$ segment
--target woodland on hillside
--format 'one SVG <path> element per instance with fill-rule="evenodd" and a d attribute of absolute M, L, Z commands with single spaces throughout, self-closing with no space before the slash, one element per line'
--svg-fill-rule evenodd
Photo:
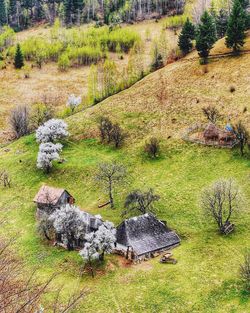
<path fill-rule="evenodd" d="M 137 20 L 141 20 L 154 17 L 158 17 L 162 15 L 168 15 L 179 14 L 183 12 L 184 0 L 179 0 L 177 1 L 171 0 L 109 0 L 105 1 L 101 0 L 87 0 L 86 2 L 81 0 L 44 0 L 40 1 L 24 0 L 0 0 L 0 25 L 4 25 L 7 24 L 18 30 L 24 29 L 36 23 L 46 21 L 52 25 L 57 17 L 66 25 L 80 24 L 93 20 L 101 24 L 104 23 L 109 24 L 111 23 L 116 24 L 122 22 L 131 22 Z"/>

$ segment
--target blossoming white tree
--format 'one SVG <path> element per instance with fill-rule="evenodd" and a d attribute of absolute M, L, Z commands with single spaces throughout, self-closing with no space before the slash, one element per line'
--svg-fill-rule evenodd
<path fill-rule="evenodd" d="M 52 220 L 57 236 L 67 247 L 68 250 L 72 250 L 74 248 L 74 244 L 78 239 L 83 240 L 86 234 L 87 228 L 87 222 L 84 217 L 84 216 L 79 208 L 75 206 L 67 204 L 67 205 L 57 210 L 51 215 L 50 219 Z"/>
<path fill-rule="evenodd" d="M 80 253 L 83 258 L 88 259 L 89 252 L 91 252 L 87 250 L 91 248 L 93 252 L 93 248 L 94 246 L 97 252 L 98 252 L 98 256 L 101 261 L 104 260 L 104 255 L 105 253 L 109 254 L 112 252 L 116 238 L 116 230 L 114 227 L 113 223 L 106 221 L 100 226 L 96 232 L 92 232 L 88 234 L 85 235 L 85 240 L 91 245 L 87 245 L 86 249 L 81 250 L 81 253 Z"/>
<path fill-rule="evenodd" d="M 56 141 L 64 138 L 68 136 L 69 134 L 67 129 L 68 127 L 67 123 L 60 119 L 50 119 L 50 120 L 46 122 L 36 130 L 36 139 L 38 143 L 43 143 L 52 142 L 52 143 Z"/>
<path fill-rule="evenodd" d="M 87 263 L 90 267 L 91 272 L 93 278 L 94 274 L 94 273 L 92 265 L 92 261 L 99 259 L 99 260 L 103 261 L 104 259 L 104 254 L 110 254 L 112 251 L 114 247 L 114 243 L 116 242 L 116 230 L 114 227 L 113 223 L 106 221 L 100 226 L 96 232 L 92 232 L 88 234 L 85 235 L 85 240 L 87 241 L 84 246 L 84 247 L 79 253 L 81 256 Z"/>
<path fill-rule="evenodd" d="M 70 109 L 72 113 L 73 113 L 76 108 L 77 107 L 81 104 L 82 100 L 81 96 L 78 97 L 73 94 L 71 94 L 68 99 L 67 104 L 67 105 Z"/>
<path fill-rule="evenodd" d="M 55 144 L 51 142 L 46 142 L 48 143 L 41 143 L 39 147 L 39 150 L 37 160 L 37 166 L 39 169 L 43 169 L 46 173 L 49 173 L 53 165 L 53 161 L 56 160 L 58 160 L 60 157 L 59 153 L 61 152 L 63 146 L 59 143 Z"/>

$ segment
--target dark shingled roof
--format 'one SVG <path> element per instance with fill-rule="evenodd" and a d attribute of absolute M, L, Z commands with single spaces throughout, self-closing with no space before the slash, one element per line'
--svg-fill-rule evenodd
<path fill-rule="evenodd" d="M 140 216 L 131 218 L 124 221 L 117 227 L 117 243 L 126 246 L 132 247 L 135 252 L 138 256 L 146 253 L 155 251 L 159 250 L 179 244 L 180 240 L 177 234 L 166 227 L 164 223 L 157 219 L 151 214 L 145 214 Z"/>

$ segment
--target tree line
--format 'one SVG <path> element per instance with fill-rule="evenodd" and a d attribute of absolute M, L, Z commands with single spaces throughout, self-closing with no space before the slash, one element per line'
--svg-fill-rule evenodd
<path fill-rule="evenodd" d="M 205 64 L 216 40 L 226 36 L 225 43 L 227 47 L 232 49 L 236 55 L 244 45 L 245 41 L 245 31 L 250 27 L 250 15 L 247 11 L 247 3 L 243 0 L 234 0 L 232 9 L 231 9 L 230 13 L 224 9 L 221 9 L 218 13 L 215 9 L 213 5 L 211 5 L 210 10 L 205 10 L 203 14 L 201 15 L 199 23 L 195 26 L 188 18 L 186 21 L 179 36 L 179 46 L 184 55 L 190 52 L 193 48 L 193 40 L 195 40 L 195 46 L 201 59 L 201 63 Z"/>
<path fill-rule="evenodd" d="M 81 0 L 43 0 L 39 1 L 31 0 L 0 0 L 0 25 L 9 25 L 17 30 L 25 29 L 37 23 L 45 21 L 52 25 L 57 17 L 66 25 L 79 24 L 93 20 L 99 23 L 114 24 L 122 22 L 130 22 L 134 20 L 149 18 L 153 16 L 159 16 L 169 14 L 179 14 L 183 12 L 184 2 L 183 0 L 174 1 L 176 0 L 108 0 L 104 1 L 100 0 L 89 0 L 85 1 Z"/>

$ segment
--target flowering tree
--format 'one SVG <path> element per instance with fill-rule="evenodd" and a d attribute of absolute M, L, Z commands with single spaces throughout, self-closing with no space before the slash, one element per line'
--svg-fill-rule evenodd
<path fill-rule="evenodd" d="M 51 215 L 50 219 L 52 220 L 58 239 L 62 241 L 67 247 L 68 250 L 72 250 L 74 246 L 74 242 L 77 240 L 84 240 L 87 230 L 88 225 L 81 211 L 78 207 L 67 204 L 67 205 L 57 210 Z"/>
<path fill-rule="evenodd" d="M 38 143 L 54 142 L 60 139 L 67 137 L 69 134 L 67 130 L 68 126 L 63 120 L 59 119 L 50 119 L 50 120 L 46 122 L 36 130 L 36 139 Z"/>
<path fill-rule="evenodd" d="M 37 166 L 39 169 L 43 169 L 46 173 L 49 173 L 53 165 L 53 163 L 51 163 L 55 160 L 58 160 L 60 157 L 59 153 L 61 152 L 63 146 L 59 143 L 55 144 L 51 142 L 46 142 L 48 143 L 41 143 L 39 147 L 39 150 L 37 160 Z"/>
<path fill-rule="evenodd" d="M 71 94 L 68 99 L 67 104 L 67 105 L 70 109 L 72 113 L 74 112 L 75 108 L 79 106 L 81 104 L 82 100 L 81 96 L 78 97 L 73 94 Z"/>
<path fill-rule="evenodd" d="M 100 255 L 99 258 L 102 262 L 104 259 L 104 254 L 110 254 L 112 251 L 114 247 L 114 243 L 116 242 L 116 230 L 114 227 L 113 223 L 107 221 L 101 225 L 95 233 L 95 238 L 98 243 L 98 250 Z"/>
<path fill-rule="evenodd" d="M 116 230 L 114 227 L 113 223 L 106 221 L 100 226 L 96 232 L 92 232 L 88 234 L 85 235 L 85 240 L 87 241 L 84 246 L 84 247 L 79 253 L 84 260 L 86 260 L 89 265 L 90 265 L 92 276 L 94 276 L 92 264 L 92 261 L 99 259 L 99 260 L 103 261 L 105 253 L 109 254 L 113 251 L 114 244 L 116 241 Z"/>
<path fill-rule="evenodd" d="M 84 247 L 79 253 L 81 257 L 85 260 L 90 267 L 92 277 L 94 277 L 94 271 L 92 266 L 92 262 L 95 260 L 99 259 L 99 254 L 97 250 L 97 246 L 94 240 L 94 233 L 91 233 L 85 236 L 85 238 L 89 240 L 89 241 L 85 243 Z"/>

